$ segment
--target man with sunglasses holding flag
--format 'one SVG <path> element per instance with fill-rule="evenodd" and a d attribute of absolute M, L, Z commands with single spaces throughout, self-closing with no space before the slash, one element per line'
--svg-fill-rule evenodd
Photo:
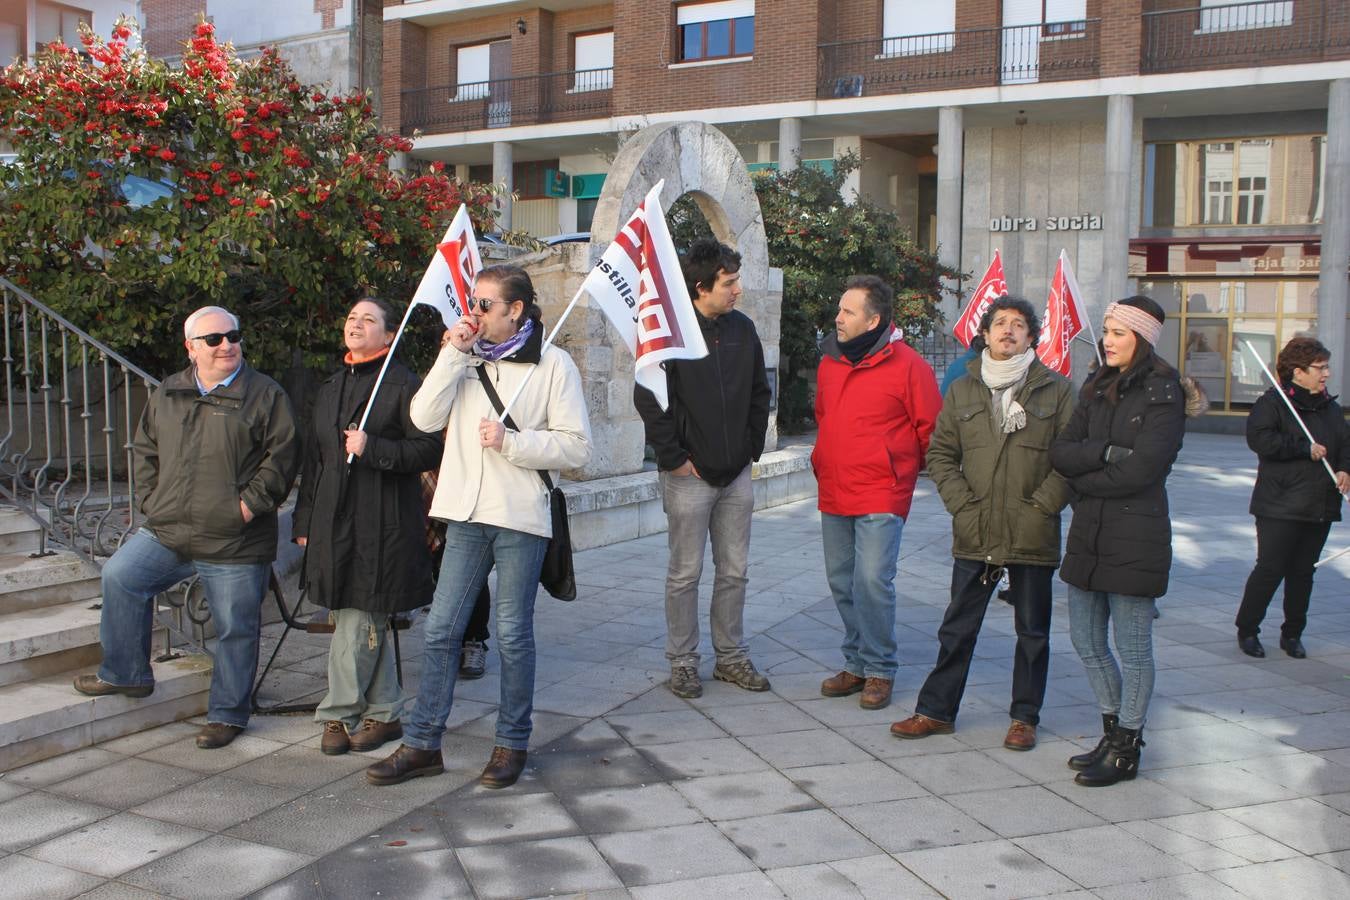
<path fill-rule="evenodd" d="M 155 690 L 150 650 L 155 595 L 196 574 L 217 632 L 207 722 L 195 741 L 203 750 L 226 746 L 242 731 L 249 719 L 252 683 L 258 656 L 260 610 L 277 544 L 277 510 L 290 492 L 300 455 L 292 407 L 279 384 L 244 363 L 239 320 L 221 307 L 203 307 L 188 317 L 183 329 L 190 366 L 168 377 L 147 401 L 134 441 L 134 478 L 140 487 L 142 526 L 130 535 L 102 569 L 103 606 L 100 633 L 103 661 L 96 674 L 78 675 L 73 685 L 82 695 L 147 697 Z"/>

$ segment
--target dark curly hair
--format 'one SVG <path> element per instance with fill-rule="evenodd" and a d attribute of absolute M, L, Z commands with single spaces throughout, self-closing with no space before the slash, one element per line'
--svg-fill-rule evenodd
<path fill-rule="evenodd" d="M 979 327 L 979 332 L 982 337 L 990 328 L 997 313 L 1004 310 L 1011 310 L 1022 316 L 1028 327 L 1031 347 L 1037 347 L 1041 328 L 1040 320 L 1031 304 L 1024 299 L 1010 295 L 1003 295 L 994 301 L 982 316 Z"/>
<path fill-rule="evenodd" d="M 681 257 L 681 266 L 687 289 L 691 299 L 697 298 L 700 286 L 705 290 L 711 291 L 715 285 L 719 272 L 731 274 L 738 272 L 741 265 L 741 255 L 730 247 L 712 238 L 702 238 L 693 242 Z"/>
<path fill-rule="evenodd" d="M 1332 354 L 1322 343 L 1315 338 L 1303 336 L 1296 336 L 1289 341 L 1279 353 L 1276 362 L 1277 375 L 1282 383 L 1292 383 L 1294 368 L 1306 369 L 1315 364 L 1329 360 Z"/>

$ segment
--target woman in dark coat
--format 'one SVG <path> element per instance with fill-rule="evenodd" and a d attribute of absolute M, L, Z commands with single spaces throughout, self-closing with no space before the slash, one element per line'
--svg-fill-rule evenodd
<path fill-rule="evenodd" d="M 1071 758 L 1068 765 L 1078 770 L 1077 783 L 1096 787 L 1134 778 L 1139 762 L 1142 729 L 1155 677 L 1151 640 L 1155 599 L 1166 593 L 1171 560 L 1171 531 L 1165 480 L 1181 446 L 1188 399 L 1176 371 L 1153 352 L 1166 314 L 1151 298 L 1136 296 L 1108 305 L 1101 344 L 1106 362 L 1085 384 L 1069 425 L 1051 447 L 1052 464 L 1074 488 L 1073 515 L 1060 575 L 1067 584 L 1071 637 L 1102 711 L 1105 735 L 1094 751 Z M 1119 666 L 1106 637 L 1112 621 Z"/>
<path fill-rule="evenodd" d="M 1275 364 L 1281 387 L 1315 440 L 1311 442 L 1273 386 L 1255 402 L 1247 418 L 1247 443 L 1260 459 L 1249 511 L 1256 517 L 1258 559 L 1247 583 L 1236 621 L 1239 648 L 1250 657 L 1265 657 L 1258 635 L 1262 621 L 1279 583 L 1284 581 L 1284 619 L 1279 646 L 1291 657 L 1302 660 L 1307 655 L 1300 638 L 1305 626 L 1316 563 L 1333 522 L 1341 520 L 1342 495 L 1350 486 L 1350 434 L 1341 407 L 1326 390 L 1331 352 L 1313 337 L 1294 337 L 1281 351 Z M 1328 464 L 1335 470 L 1334 480 L 1328 473 Z"/>
<path fill-rule="evenodd" d="M 306 548 L 301 584 L 315 601 L 334 610 L 335 624 L 328 664 L 329 690 L 315 714 L 324 725 L 321 748 L 326 755 L 373 749 L 402 736 L 400 717 L 404 701 L 386 628 L 391 614 L 429 605 L 434 588 L 419 474 L 438 465 L 443 451 L 443 437 L 418 430 L 409 419 L 409 404 L 421 381 L 397 360 L 391 360 L 363 431 L 357 428 L 392 340 L 396 320 L 385 303 L 367 297 L 354 305 L 343 327 L 347 351 L 342 368 L 321 385 L 314 404 L 313 424 L 294 516 L 293 539 Z"/>

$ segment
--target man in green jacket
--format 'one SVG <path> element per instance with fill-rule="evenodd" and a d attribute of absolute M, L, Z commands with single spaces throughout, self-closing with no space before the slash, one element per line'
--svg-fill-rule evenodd
<path fill-rule="evenodd" d="M 105 564 L 102 571 L 103 605 L 100 634 L 104 660 L 97 673 L 76 677 L 73 687 L 82 694 L 145 697 L 154 691 L 154 675 L 149 658 L 155 595 L 196 573 L 204 592 L 217 635 L 206 725 L 196 738 L 198 747 L 209 749 L 228 745 L 247 723 L 259 644 L 260 610 L 277 544 L 277 510 L 288 495 L 297 471 L 299 450 L 291 405 L 279 385 L 243 362 L 239 319 L 220 307 L 205 307 L 191 314 L 183 327 L 190 367 L 168 377 L 147 401 L 134 442 L 136 483 L 142 489 L 140 507 L 144 522 Z"/>
<path fill-rule="evenodd" d="M 1014 751 L 1033 749 L 1048 672 L 1053 573 L 1060 559 L 1060 513 L 1071 495 L 1066 481 L 1051 468 L 1049 450 L 1052 439 L 1067 425 L 1075 402 L 1069 380 L 1045 367 L 1035 354 L 1041 324 L 1028 301 L 1006 296 L 994 302 L 982 317 L 980 332 L 988 347 L 949 388 L 927 455 L 928 470 L 953 521 L 953 570 L 950 602 L 939 632 L 940 648 L 937 661 L 920 692 L 915 715 L 891 726 L 892 734 L 905 739 L 952 733 L 984 614 L 1005 569 L 1009 575 L 1017 641 L 1013 669 L 1011 723 L 1003 746 Z"/>

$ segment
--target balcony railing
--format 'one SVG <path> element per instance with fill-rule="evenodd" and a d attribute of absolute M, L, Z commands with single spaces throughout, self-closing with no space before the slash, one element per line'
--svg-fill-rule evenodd
<path fill-rule="evenodd" d="M 1155 73 L 1313 62 L 1350 57 L 1350 5 L 1340 0 L 1269 0 L 1256 2 L 1144 13 L 1141 43 L 1141 73 Z"/>
<path fill-rule="evenodd" d="M 571 121 L 608 116 L 611 112 L 613 68 L 558 72 L 420 89 L 405 90 L 402 94 L 400 131 L 407 136 L 415 131 L 447 132 Z"/>
<path fill-rule="evenodd" d="M 995 28 L 967 29 L 950 32 L 823 44 L 818 46 L 818 99 L 843 98 L 1097 77 L 1099 70 L 1100 20 L 1094 19 Z"/>

